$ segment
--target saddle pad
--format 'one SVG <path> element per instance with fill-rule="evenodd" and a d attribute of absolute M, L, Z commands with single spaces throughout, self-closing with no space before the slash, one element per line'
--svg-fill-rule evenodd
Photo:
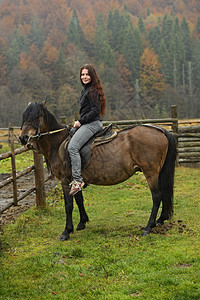
<path fill-rule="evenodd" d="M 80 151 L 82 167 L 83 168 L 88 164 L 90 156 L 91 149 L 99 145 L 107 143 L 111 141 L 117 136 L 117 132 L 113 131 L 111 131 L 100 137 L 93 137 L 82 147 Z M 60 158 L 66 165 L 66 166 L 70 167 L 71 165 L 67 149 L 67 147 L 69 139 L 67 137 L 67 139 L 63 141 L 59 148 L 59 154 Z"/>
<path fill-rule="evenodd" d="M 66 160 L 66 151 L 68 140 L 68 138 L 64 140 L 61 144 L 59 148 L 59 151 L 58 151 L 61 161 L 65 162 Z"/>
<path fill-rule="evenodd" d="M 96 137 L 94 141 L 93 140 L 93 145 L 92 145 L 93 147 L 97 146 L 101 144 L 107 143 L 111 141 L 117 136 L 117 132 L 115 131 L 111 131 L 109 132 L 105 135 L 100 137 Z"/>

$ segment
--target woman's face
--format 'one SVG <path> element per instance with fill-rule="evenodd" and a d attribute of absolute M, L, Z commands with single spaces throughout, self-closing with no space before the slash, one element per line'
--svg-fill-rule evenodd
<path fill-rule="evenodd" d="M 83 69 L 81 73 L 81 80 L 83 83 L 85 85 L 91 82 L 91 78 L 89 74 L 87 69 Z"/>

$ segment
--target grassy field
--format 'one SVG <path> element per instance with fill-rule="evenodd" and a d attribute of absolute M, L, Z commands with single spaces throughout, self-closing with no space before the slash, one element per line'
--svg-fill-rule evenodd
<path fill-rule="evenodd" d="M 48 196 L 48 208 L 40 210 L 31 209 L 17 218 L 15 222 L 4 227 L 1 237 L 2 248 L 1 252 L 0 299 L 120 299 L 200 299 L 200 196 L 200 169 L 176 168 L 174 214 L 172 220 L 145 237 L 141 237 L 142 227 L 146 225 L 149 217 L 152 203 L 149 189 L 142 174 L 138 174 L 122 184 L 110 187 L 89 186 L 84 192 L 86 209 L 90 219 L 86 229 L 72 234 L 69 241 L 59 242 L 59 236 L 65 228 L 65 217 L 63 199 L 60 186 L 56 187 Z M 73 213 L 75 227 L 79 220 L 79 216 L 76 204 Z"/>
<path fill-rule="evenodd" d="M 34 163 L 32 151 L 28 151 L 21 154 L 19 154 L 15 156 L 16 170 L 17 172 L 23 170 L 29 166 Z M 0 161 L 0 173 L 10 173 L 12 172 L 12 168 L 11 159 L 10 157 Z M 3 146 L 1 150 L 0 148 L 0 154 L 6 153 L 11 151 L 10 147 L 8 144 L 4 143 L 1 145 Z M 15 149 L 20 148 L 23 146 L 19 144 L 15 144 Z"/>

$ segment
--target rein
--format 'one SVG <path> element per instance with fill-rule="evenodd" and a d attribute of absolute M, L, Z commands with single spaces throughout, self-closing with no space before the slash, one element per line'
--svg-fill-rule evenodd
<path fill-rule="evenodd" d="M 38 139 L 43 136 L 48 135 L 54 134 L 62 131 L 67 129 L 67 126 L 66 128 L 62 128 L 57 130 L 46 132 L 43 133 L 39 132 L 35 135 L 34 136 L 30 136 L 28 140 L 28 142 L 31 142 L 34 138 L 38 138 Z"/>

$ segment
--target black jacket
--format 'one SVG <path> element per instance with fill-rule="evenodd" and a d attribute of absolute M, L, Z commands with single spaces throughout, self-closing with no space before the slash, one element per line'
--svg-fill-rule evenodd
<path fill-rule="evenodd" d="M 84 88 L 81 93 L 80 102 L 81 105 L 80 110 L 80 117 L 78 121 L 82 124 L 81 125 L 92 122 L 92 121 L 101 120 L 100 115 L 101 110 L 101 106 L 98 94 L 93 89 L 91 93 L 91 82 L 84 87 Z"/>

